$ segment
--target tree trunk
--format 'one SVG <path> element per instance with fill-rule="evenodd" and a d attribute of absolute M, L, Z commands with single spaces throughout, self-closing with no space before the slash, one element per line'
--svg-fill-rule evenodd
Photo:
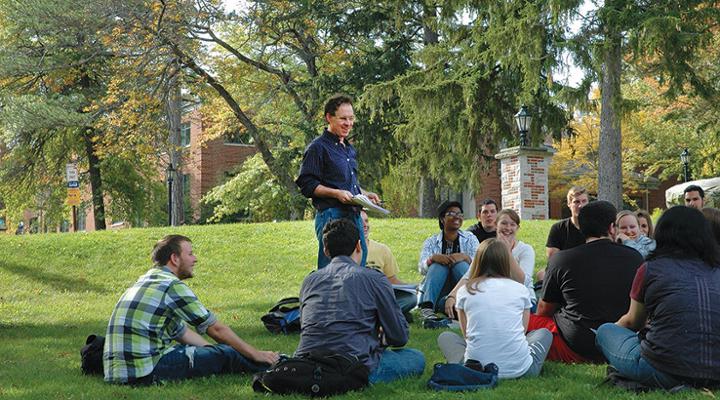
<path fill-rule="evenodd" d="M 426 177 L 421 177 L 419 195 L 419 205 L 418 209 L 419 213 L 419 217 L 426 218 L 432 218 L 436 216 L 437 207 L 439 206 L 439 199 L 436 193 L 437 184 L 433 179 Z"/>
<path fill-rule="evenodd" d="M 172 79 L 166 105 L 166 113 L 168 118 L 169 130 L 169 162 L 173 169 L 170 173 L 173 181 L 172 194 L 172 203 L 169 209 L 171 226 L 178 226 L 183 224 L 184 220 L 184 196 L 183 186 L 181 133 L 182 107 L 181 90 L 178 80 L 177 73 Z"/>
<path fill-rule="evenodd" d="M 421 218 L 431 218 L 436 216 L 436 210 L 440 202 L 436 192 L 437 184 L 434 179 L 424 172 L 420 179 L 419 202 L 418 211 Z M 423 26 L 423 39 L 424 45 L 433 45 L 439 43 L 439 35 L 428 23 L 428 19 L 436 18 L 436 10 L 424 3 L 423 8 L 424 19 Z"/>
<path fill-rule="evenodd" d="M 101 172 L 99 167 L 100 161 L 95 153 L 93 140 L 94 132 L 92 128 L 86 128 L 83 137 L 89 167 L 88 169 L 92 196 L 93 212 L 94 216 L 95 230 L 106 230 L 104 202 L 103 196 Z"/>
<path fill-rule="evenodd" d="M 616 32 L 610 32 L 605 34 L 609 46 L 603 56 L 601 83 L 601 110 L 600 123 L 598 183 L 598 199 L 611 202 L 618 210 L 622 209 L 622 183 L 621 146 L 621 95 L 620 80 L 622 71 L 621 62 L 622 48 L 620 34 Z"/>

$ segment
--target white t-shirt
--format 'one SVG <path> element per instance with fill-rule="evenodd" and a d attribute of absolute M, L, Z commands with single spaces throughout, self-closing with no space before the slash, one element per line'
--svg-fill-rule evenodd
<path fill-rule="evenodd" d="M 533 247 L 521 241 L 517 240 L 515 245 L 511 252 L 511 253 L 525 274 L 524 285 L 528 289 L 528 293 L 532 302 L 536 303 L 536 297 L 533 283 L 533 279 L 535 262 L 535 253 Z M 468 279 L 471 269 L 468 269 L 463 278 Z"/>
<path fill-rule="evenodd" d="M 465 286 L 461 287 L 457 294 L 457 308 L 464 311 L 467 319 L 465 360 L 470 359 L 478 360 L 484 365 L 492 362 L 499 366 L 499 378 L 514 378 L 522 376 L 532 364 L 532 360 L 522 321 L 523 312 L 531 307 L 530 297 L 526 287 L 510 279 L 504 278 L 487 278 L 478 285 L 478 291 L 471 295 Z"/>

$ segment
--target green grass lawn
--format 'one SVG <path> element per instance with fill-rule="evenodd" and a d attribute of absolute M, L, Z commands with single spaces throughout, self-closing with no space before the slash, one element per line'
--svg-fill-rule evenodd
<path fill-rule="evenodd" d="M 225 376 L 168 384 L 160 387 L 136 388 L 107 385 L 100 379 L 81 375 L 79 365 L 79 350 L 89 333 L 104 333 L 107 320 L 119 295 L 150 267 L 149 253 L 155 241 L 167 233 L 179 233 L 192 237 L 198 261 L 193 279 L 188 282 L 204 304 L 254 346 L 291 354 L 299 337 L 272 336 L 264 328 L 258 319 L 281 297 L 297 294 L 304 276 L 314 269 L 317 248 L 312 221 L 293 222 L 138 229 L 89 233 L 20 236 L 0 235 L 0 399 L 88 398 L 160 399 L 247 398 L 254 397 L 248 376 Z M 436 345 L 437 331 L 423 330 L 417 322 L 411 326 L 410 347 L 422 349 L 428 362 L 422 379 L 409 379 L 388 385 L 378 385 L 363 392 L 348 394 L 345 398 L 411 398 L 418 399 L 473 398 L 505 399 L 512 398 L 538 399 L 635 398 L 633 394 L 599 385 L 604 376 L 605 366 L 546 364 L 541 378 L 503 381 L 496 390 L 470 394 L 436 393 L 424 388 L 433 364 L 444 360 Z M 413 282 L 421 280 L 416 267 L 422 241 L 438 230 L 436 220 L 402 219 L 374 220 L 370 237 L 389 245 L 398 259 L 403 280 Z M 536 248 L 536 269 L 545 265 L 544 244 L 551 221 L 523 222 L 519 237 Z M 678 394 L 674 398 L 708 398 L 712 393 L 691 392 Z M 666 393 L 652 393 L 641 397 L 648 399 L 666 398 Z"/>

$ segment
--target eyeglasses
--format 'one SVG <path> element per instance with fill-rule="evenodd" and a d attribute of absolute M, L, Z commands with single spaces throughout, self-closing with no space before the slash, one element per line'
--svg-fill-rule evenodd
<path fill-rule="evenodd" d="M 459 212 L 451 211 L 449 211 L 445 213 L 446 218 L 447 217 L 458 218 L 464 218 L 463 214 Z"/>

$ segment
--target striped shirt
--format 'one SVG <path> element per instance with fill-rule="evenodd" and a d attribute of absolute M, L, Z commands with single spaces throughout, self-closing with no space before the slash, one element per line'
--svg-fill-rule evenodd
<path fill-rule="evenodd" d="M 105 381 L 117 383 L 127 383 L 150 374 L 161 357 L 172 350 L 172 341 L 181 337 L 187 328 L 186 323 L 194 326 L 200 334 L 206 333 L 208 327 L 216 322 L 215 316 L 203 306 L 189 287 L 178 278 L 166 267 L 154 267 L 138 279 L 138 281 L 123 294 L 114 309 L 107 328 L 103 357 Z"/>

